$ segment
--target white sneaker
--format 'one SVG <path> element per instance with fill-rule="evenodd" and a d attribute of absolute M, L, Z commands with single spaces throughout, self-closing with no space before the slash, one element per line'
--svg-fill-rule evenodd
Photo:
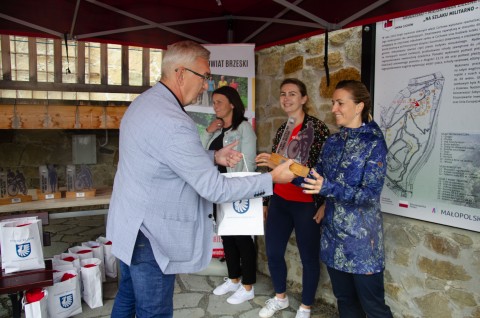
<path fill-rule="evenodd" d="M 218 295 L 222 295 L 226 294 L 230 292 L 234 292 L 238 290 L 240 288 L 241 284 L 240 282 L 236 283 L 233 283 L 230 278 L 225 277 L 224 280 L 225 282 L 214 289 L 213 294 Z"/>
<path fill-rule="evenodd" d="M 230 296 L 227 300 L 228 303 L 233 304 L 240 304 L 246 301 L 250 300 L 254 298 L 254 288 L 252 285 L 252 289 L 249 291 L 246 290 L 243 285 L 241 285 L 234 294 Z"/>
<path fill-rule="evenodd" d="M 310 318 L 311 311 L 309 310 L 307 311 L 300 308 L 297 312 L 295 318 Z"/>
<path fill-rule="evenodd" d="M 289 305 L 288 297 L 285 298 L 285 300 L 280 300 L 276 297 L 272 297 L 274 298 L 269 299 L 266 301 L 266 305 L 260 310 L 259 315 L 260 317 L 265 318 L 272 317 L 277 311 L 282 310 L 288 307 Z"/>

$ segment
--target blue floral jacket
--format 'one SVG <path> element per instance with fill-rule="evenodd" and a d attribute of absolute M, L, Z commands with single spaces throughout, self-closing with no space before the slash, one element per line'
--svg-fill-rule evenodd
<path fill-rule="evenodd" d="M 385 266 L 384 261 L 383 225 L 380 207 L 380 196 L 384 182 L 386 171 L 386 160 L 387 148 L 382 132 L 376 123 L 372 121 L 356 129 L 341 127 L 340 132 L 331 136 L 324 145 L 316 167 L 317 172 L 325 178 L 320 194 L 326 198 L 325 216 L 322 222 L 321 253 L 321 259 L 328 266 L 344 272 L 358 274 L 377 273 L 383 271 Z"/>

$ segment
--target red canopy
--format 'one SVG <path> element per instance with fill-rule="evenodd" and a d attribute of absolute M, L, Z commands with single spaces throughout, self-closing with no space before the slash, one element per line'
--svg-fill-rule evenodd
<path fill-rule="evenodd" d="M 189 39 L 202 43 L 256 43 L 257 49 L 277 44 L 290 42 L 316 34 L 353 26 L 367 24 L 392 18 L 419 13 L 470 2 L 466 0 L 355 0 L 333 1 L 310 0 L 120 0 L 12 0 L 2 2 L 0 9 L 0 33 L 32 36 L 64 38 L 66 33 L 69 39 L 164 48 L 169 44 L 180 40 Z"/>

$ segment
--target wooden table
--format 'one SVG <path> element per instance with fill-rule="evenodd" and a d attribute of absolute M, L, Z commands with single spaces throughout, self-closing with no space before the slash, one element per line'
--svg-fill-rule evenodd
<path fill-rule="evenodd" d="M 7 294 L 11 300 L 12 304 L 13 318 L 21 317 L 22 306 L 21 302 L 23 295 L 23 291 L 29 290 L 35 288 L 41 288 L 53 285 L 53 279 L 52 260 L 45 260 L 45 269 L 40 269 L 16 272 L 14 273 L 6 274 L 2 271 L 0 271 L 0 294 Z"/>

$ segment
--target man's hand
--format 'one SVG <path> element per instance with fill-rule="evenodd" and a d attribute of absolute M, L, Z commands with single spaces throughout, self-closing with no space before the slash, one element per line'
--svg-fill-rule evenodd
<path fill-rule="evenodd" d="M 273 183 L 288 183 L 290 182 L 296 177 L 294 173 L 290 171 L 289 166 L 295 162 L 291 159 L 289 159 L 283 163 L 279 165 L 273 170 L 269 172 L 272 176 Z"/>
<path fill-rule="evenodd" d="M 238 145 L 239 141 L 237 139 L 236 141 L 215 152 L 215 163 L 219 165 L 222 165 L 228 167 L 233 167 L 243 158 L 243 154 L 242 153 L 232 149 L 233 148 Z"/>

